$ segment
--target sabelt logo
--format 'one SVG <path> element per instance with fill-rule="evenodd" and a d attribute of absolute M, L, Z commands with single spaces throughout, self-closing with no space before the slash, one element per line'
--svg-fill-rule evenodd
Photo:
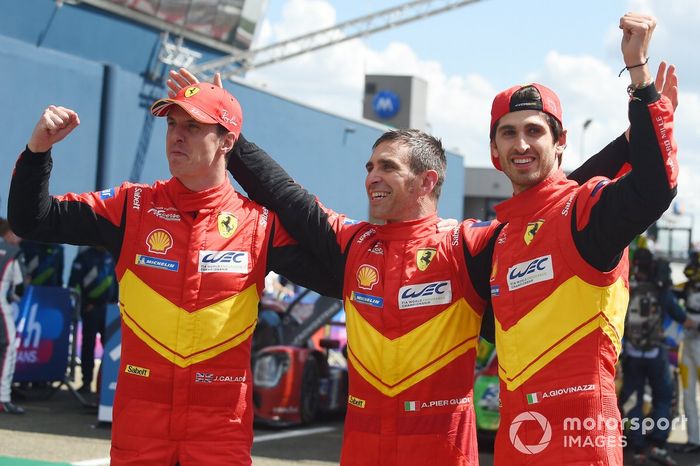
<path fill-rule="evenodd" d="M 451 238 L 452 238 L 451 245 L 456 247 L 459 243 L 460 234 L 460 230 L 459 227 L 455 227 L 452 231 Z"/>
<path fill-rule="evenodd" d="M 241 273 L 248 273 L 248 253 L 240 251 L 200 251 L 199 260 L 199 272 L 205 273 L 210 272 Z"/>
<path fill-rule="evenodd" d="M 365 408 L 365 404 L 366 404 L 365 400 L 360 399 L 355 397 L 351 395 L 349 395 L 348 400 L 348 404 L 349 404 L 358 408 Z"/>
<path fill-rule="evenodd" d="M 126 373 L 143 377 L 149 377 L 150 375 L 150 370 L 146 368 L 142 368 L 134 365 L 127 364 L 125 370 Z"/>
<path fill-rule="evenodd" d="M 140 202 L 142 190 L 142 188 L 138 187 L 137 186 L 134 190 L 133 200 L 132 204 L 132 208 L 135 210 L 140 210 Z"/>
<path fill-rule="evenodd" d="M 400 288 L 398 297 L 400 309 L 406 309 L 441 304 L 448 304 L 452 301 L 451 282 L 449 281 L 443 281 L 428 283 L 417 284 L 405 286 Z"/>
<path fill-rule="evenodd" d="M 562 216 L 567 216 L 569 213 L 574 196 L 574 194 L 571 194 L 568 199 L 564 207 L 561 212 Z"/>
<path fill-rule="evenodd" d="M 552 259 L 552 255 L 543 256 L 524 262 L 515 265 L 509 268 L 508 273 L 508 288 L 511 291 L 540 282 L 554 279 Z"/>

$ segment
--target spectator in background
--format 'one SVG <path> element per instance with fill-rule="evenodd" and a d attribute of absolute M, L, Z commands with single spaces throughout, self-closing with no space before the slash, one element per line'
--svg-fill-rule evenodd
<path fill-rule="evenodd" d="M 19 247 L 20 240 L 10 229 L 6 219 L 0 217 L 0 413 L 17 414 L 23 414 L 25 410 L 11 402 L 11 386 L 15 370 L 16 356 L 16 341 L 15 314 L 11 303 L 19 300 L 23 285 L 22 260 L 22 253 Z"/>
<path fill-rule="evenodd" d="M 68 286 L 75 289 L 80 294 L 82 330 L 81 363 L 82 377 L 82 385 L 78 391 L 82 393 L 90 393 L 94 369 L 94 353 L 97 334 L 104 335 L 107 304 L 117 302 L 118 298 L 118 290 L 114 267 L 114 261 L 110 253 L 102 246 L 86 248 L 77 255 L 72 265 Z"/>
<path fill-rule="evenodd" d="M 697 388 L 700 377 L 700 262 L 698 251 L 691 251 L 689 261 L 684 270 L 684 274 L 688 280 L 684 288 L 684 298 L 688 319 L 695 323 L 695 328 L 687 329 L 683 343 L 682 357 L 679 365 L 684 394 L 684 411 L 687 418 L 688 443 L 682 447 L 681 451 L 685 453 L 700 453 L 700 439 L 699 418 L 697 402 Z"/>
<path fill-rule="evenodd" d="M 667 349 L 664 345 L 663 320 L 666 315 L 689 328 L 698 325 L 688 318 L 671 290 L 670 268 L 666 262 L 656 259 L 649 249 L 641 248 L 635 251 L 631 269 L 630 286 L 630 296 L 626 319 L 624 355 L 622 360 L 623 376 L 623 386 L 620 396 L 620 405 L 636 391 L 637 401 L 634 408 L 627 415 L 632 420 L 638 420 L 640 424 L 633 423 L 628 435 L 629 445 L 634 451 L 634 464 L 639 465 L 647 464 L 649 459 L 664 464 L 675 464 L 669 454 L 667 448 L 669 429 L 659 428 L 664 424 L 658 421 L 665 419 L 671 421 L 671 407 L 673 395 L 673 386 Z M 654 422 L 655 428 L 644 438 L 640 426 L 643 415 L 643 399 L 646 383 L 652 388 L 652 410 L 650 415 Z"/>
<path fill-rule="evenodd" d="M 26 240 L 22 240 L 20 246 L 23 252 L 26 266 L 26 276 L 31 285 L 40 286 L 52 286 L 63 287 L 64 252 L 64 246 L 60 244 L 49 244 Z"/>

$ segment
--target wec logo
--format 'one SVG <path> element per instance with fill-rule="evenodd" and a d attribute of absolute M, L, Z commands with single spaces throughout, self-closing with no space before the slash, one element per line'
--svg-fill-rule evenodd
<path fill-rule="evenodd" d="M 451 281 L 442 281 L 437 282 L 409 285 L 400 288 L 398 297 L 400 309 L 406 309 L 441 304 L 449 304 L 452 300 Z"/>
<path fill-rule="evenodd" d="M 508 273 L 508 288 L 511 291 L 536 283 L 552 279 L 554 277 L 553 272 L 552 259 L 551 255 L 547 255 L 517 264 L 509 268 Z"/>
<path fill-rule="evenodd" d="M 248 273 L 248 253 L 239 251 L 200 251 L 199 262 L 199 272 L 214 272 L 237 273 Z"/>
<path fill-rule="evenodd" d="M 402 299 L 415 298 L 423 296 L 430 296 L 434 294 L 445 294 L 445 288 L 451 284 L 448 282 L 436 282 L 425 285 L 418 285 L 415 287 L 410 287 L 412 286 L 401 288 L 406 291 L 404 291 L 401 296 Z M 417 287 L 423 287 L 421 288 L 415 288 Z"/>
<path fill-rule="evenodd" d="M 234 263 L 239 264 L 243 262 L 243 260 L 247 259 L 247 254 L 243 252 L 226 252 L 222 253 L 214 253 L 206 254 L 202 259 L 202 263 Z"/>

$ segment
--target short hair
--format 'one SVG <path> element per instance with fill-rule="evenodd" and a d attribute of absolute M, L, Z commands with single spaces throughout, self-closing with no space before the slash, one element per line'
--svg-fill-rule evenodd
<path fill-rule="evenodd" d="M 444 148 L 440 139 L 433 136 L 423 131 L 415 129 L 399 129 L 388 131 L 381 135 L 375 142 L 372 147 L 373 151 L 381 144 L 385 142 L 399 142 L 409 148 L 409 167 L 414 174 L 421 174 L 429 170 L 435 170 L 438 175 L 438 179 L 431 194 L 436 201 L 439 198 L 445 178 L 447 161 Z"/>
<path fill-rule="evenodd" d="M 541 96 L 538 90 L 532 86 L 526 86 L 515 92 L 511 98 L 512 100 L 525 101 L 541 101 Z M 554 117 L 548 113 L 542 112 L 544 115 L 553 137 L 554 142 L 558 141 L 563 132 L 562 124 Z M 495 139 L 496 132 L 500 123 L 500 118 L 497 123 L 492 126 L 490 133 L 490 139 L 493 143 Z"/>

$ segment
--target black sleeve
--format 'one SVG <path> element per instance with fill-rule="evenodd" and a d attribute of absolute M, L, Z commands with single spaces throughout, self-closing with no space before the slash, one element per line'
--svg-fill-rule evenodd
<path fill-rule="evenodd" d="M 568 178 L 582 184 L 596 176 L 603 176 L 612 179 L 616 177 L 626 163 L 629 163 L 630 155 L 629 144 L 624 134 L 611 142 L 598 153 L 588 159 L 578 168 L 568 175 Z"/>
<path fill-rule="evenodd" d="M 342 282 L 346 259 L 346 255 L 340 244 L 337 231 L 330 219 L 330 215 L 317 201 L 315 197 L 294 181 L 284 169 L 266 153 L 256 145 L 245 140 L 241 134 L 229 158 L 228 169 L 236 180 L 253 200 L 276 212 L 286 230 L 306 251 L 310 251 L 319 263 Z M 294 279 L 289 273 L 276 270 L 280 274 L 284 275 L 296 282 L 301 283 L 299 279 Z"/>
<path fill-rule="evenodd" d="M 33 153 L 27 148 L 19 157 L 12 177 L 8 202 L 8 220 L 13 231 L 22 238 L 48 243 L 65 243 L 79 245 L 104 246 L 112 253 L 115 258 L 119 256 L 124 233 L 126 207 L 122 209 L 122 218 L 120 224 L 116 226 L 104 217 L 97 214 L 89 203 L 78 200 L 59 200 L 49 194 L 48 190 L 52 163 L 50 152 L 37 154 Z"/>
<path fill-rule="evenodd" d="M 635 92 L 629 104 L 630 134 L 630 162 L 633 168 L 628 174 L 613 182 L 601 180 L 593 190 L 579 190 L 571 225 L 572 232 L 577 249 L 583 258 L 598 270 L 609 271 L 617 265 L 624 250 L 635 237 L 645 231 L 669 206 L 676 193 L 676 179 L 677 167 L 675 143 L 672 136 L 673 112 L 669 99 L 662 99 L 653 84 Z M 595 203 L 594 199 L 597 195 L 601 196 Z"/>
<path fill-rule="evenodd" d="M 290 280 L 294 283 L 313 290 L 322 295 L 335 298 L 342 299 L 342 277 L 337 277 L 313 255 L 299 245 L 290 245 L 278 247 L 272 246 L 272 238 L 274 238 L 274 224 L 273 233 L 270 238 L 270 243 L 268 251 L 268 271 L 272 270 Z"/>
<path fill-rule="evenodd" d="M 493 232 L 486 246 L 473 256 L 465 244 L 463 244 L 464 255 L 471 282 L 478 295 L 487 302 L 482 320 L 480 336 L 490 342 L 495 343 L 495 319 L 491 302 L 491 295 L 490 278 L 495 245 L 498 235 L 505 226 L 505 224 L 500 224 Z"/>

